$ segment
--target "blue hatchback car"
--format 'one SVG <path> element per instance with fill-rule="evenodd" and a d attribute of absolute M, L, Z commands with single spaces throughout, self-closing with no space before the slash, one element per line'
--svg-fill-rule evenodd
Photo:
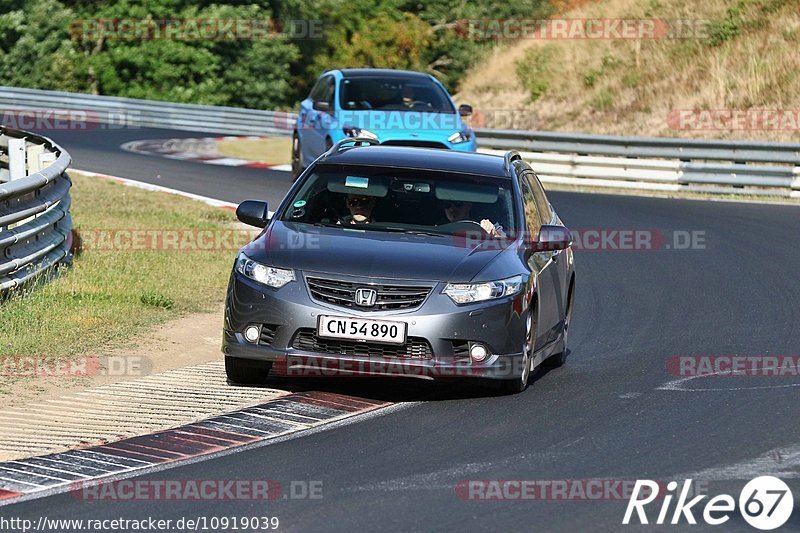
<path fill-rule="evenodd" d="M 449 149 L 473 153 L 476 149 L 475 134 L 461 119 L 472 114 L 472 107 L 464 104 L 457 108 L 444 86 L 431 75 L 410 71 L 375 69 L 343 69 L 327 71 L 320 76 L 306 99 L 302 101 L 293 135 L 292 152 L 292 172 L 295 179 L 317 158 L 337 142 L 348 137 L 358 137 L 374 139 L 384 145 L 394 145 Z"/>

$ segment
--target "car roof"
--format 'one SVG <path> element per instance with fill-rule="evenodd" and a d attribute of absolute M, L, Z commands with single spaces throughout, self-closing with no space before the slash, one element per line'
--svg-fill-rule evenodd
<path fill-rule="evenodd" d="M 401 168 L 462 173 L 500 178 L 510 178 L 505 169 L 503 157 L 486 154 L 460 152 L 443 149 L 397 146 L 382 146 L 378 145 L 344 148 L 337 152 L 327 155 L 320 160 L 320 164 L 339 164 L 373 166 L 380 166 L 390 168 Z"/>
<path fill-rule="evenodd" d="M 402 78 L 431 79 L 430 75 L 423 73 L 412 71 L 388 69 L 341 69 L 340 71 L 345 78 L 372 77 L 385 77 Z"/>

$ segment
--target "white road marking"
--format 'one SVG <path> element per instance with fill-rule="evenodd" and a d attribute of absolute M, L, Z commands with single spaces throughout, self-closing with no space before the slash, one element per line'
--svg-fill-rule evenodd
<path fill-rule="evenodd" d="M 773 449 L 759 456 L 728 465 L 713 467 L 674 476 L 673 479 L 695 479 L 712 481 L 717 480 L 748 480 L 759 476 L 770 475 L 784 479 L 789 478 L 800 478 L 800 445 L 795 444 L 787 447 Z"/>
<path fill-rule="evenodd" d="M 174 189 L 121 177 L 105 174 L 82 170 L 73 169 L 74 171 L 94 177 L 99 177 L 116 181 L 124 185 L 146 190 L 162 192 L 193 199 L 215 207 L 222 207 L 235 209 L 239 204 L 224 201 Z"/>
<path fill-rule="evenodd" d="M 217 159 L 207 159 L 202 161 L 203 163 L 208 164 L 227 166 L 242 166 L 251 162 L 246 160 L 235 158 L 219 158 Z"/>
<path fill-rule="evenodd" d="M 683 377 L 678 379 L 672 380 L 656 388 L 655 390 L 687 392 L 714 392 L 737 391 L 753 390 L 772 389 L 795 387 L 800 386 L 800 383 L 777 384 L 773 385 L 736 387 L 713 388 L 709 387 L 703 388 L 686 388 L 682 385 L 692 380 L 702 378 L 709 378 L 723 374 L 727 376 L 732 372 L 714 372 L 707 374 Z"/>

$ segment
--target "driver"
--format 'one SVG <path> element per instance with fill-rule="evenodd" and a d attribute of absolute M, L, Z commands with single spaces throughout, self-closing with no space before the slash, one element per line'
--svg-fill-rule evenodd
<path fill-rule="evenodd" d="M 414 96 L 415 96 L 414 90 L 410 85 L 405 85 L 402 89 L 402 103 L 404 107 L 410 108 L 414 107 L 415 100 Z"/>
<path fill-rule="evenodd" d="M 473 203 L 469 202 L 452 200 L 443 202 L 444 209 L 448 222 L 455 222 L 465 220 L 471 220 L 470 215 L 472 204 Z M 505 238 L 506 234 L 502 231 L 502 226 L 493 224 L 489 219 L 484 219 L 480 221 L 481 228 L 489 235 L 494 238 Z"/>
<path fill-rule="evenodd" d="M 351 215 L 342 216 L 341 224 L 367 224 L 373 222 L 373 212 L 376 202 L 376 197 L 372 196 L 348 194 L 346 203 Z"/>

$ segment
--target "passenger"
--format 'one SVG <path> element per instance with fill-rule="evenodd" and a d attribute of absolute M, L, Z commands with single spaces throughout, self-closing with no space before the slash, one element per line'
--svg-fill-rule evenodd
<path fill-rule="evenodd" d="M 373 216 L 373 212 L 377 199 L 373 196 L 369 196 L 348 194 L 346 202 L 351 215 L 342 216 L 341 224 L 366 224 L 374 222 Z"/>
<path fill-rule="evenodd" d="M 448 222 L 467 221 L 472 221 L 470 213 L 472 206 L 472 202 L 458 201 L 445 201 L 443 205 L 446 217 Z M 494 238 L 505 238 L 506 234 L 503 231 L 502 226 L 493 224 L 489 219 L 484 219 L 480 221 L 481 228 L 489 235 Z"/>

